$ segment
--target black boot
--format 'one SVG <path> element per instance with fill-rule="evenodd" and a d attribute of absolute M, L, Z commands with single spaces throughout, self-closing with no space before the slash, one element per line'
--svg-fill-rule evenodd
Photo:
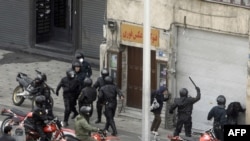
<path fill-rule="evenodd" d="M 70 118 L 73 119 L 78 115 L 78 112 L 74 112 L 74 115 Z"/>
<path fill-rule="evenodd" d="M 117 131 L 116 126 L 114 121 L 113 120 L 110 124 L 111 127 L 113 131 L 111 135 L 114 136 L 118 135 L 117 134 Z"/>

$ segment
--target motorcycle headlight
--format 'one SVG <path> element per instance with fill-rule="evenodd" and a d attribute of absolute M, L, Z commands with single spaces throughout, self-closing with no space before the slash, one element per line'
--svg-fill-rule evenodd
<path fill-rule="evenodd" d="M 64 127 L 64 125 L 63 121 L 60 121 L 61 128 L 62 127 Z"/>

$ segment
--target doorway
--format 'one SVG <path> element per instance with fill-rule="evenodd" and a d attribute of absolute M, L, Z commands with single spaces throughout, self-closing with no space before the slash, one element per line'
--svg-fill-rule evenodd
<path fill-rule="evenodd" d="M 73 21 L 74 12 L 76 12 L 76 6 L 79 1 L 77 0 L 37 0 L 36 3 L 36 46 L 41 47 L 48 49 L 52 49 L 63 50 L 68 52 L 69 50 L 73 50 L 73 32 L 75 29 Z"/>
<path fill-rule="evenodd" d="M 128 47 L 128 71 L 127 90 L 127 106 L 141 109 L 142 107 L 142 90 L 143 68 L 143 50 L 142 48 L 132 47 Z M 152 50 L 151 53 L 151 90 L 152 90 L 156 89 L 157 83 L 157 76 L 156 58 L 155 54 L 156 55 L 155 51 Z"/>

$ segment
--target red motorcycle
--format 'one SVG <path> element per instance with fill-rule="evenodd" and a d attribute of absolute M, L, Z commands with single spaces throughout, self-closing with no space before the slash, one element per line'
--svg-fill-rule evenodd
<path fill-rule="evenodd" d="M 28 113 L 22 111 L 14 108 L 10 109 L 4 109 L 6 108 L 2 109 L 1 114 L 1 115 L 6 116 L 8 116 L 2 121 L 1 128 L 1 133 L 3 133 L 4 129 L 4 127 L 8 125 L 12 125 L 16 122 L 18 121 L 22 121 L 24 120 Z"/>
<path fill-rule="evenodd" d="M 106 131 L 104 130 L 99 130 L 98 132 L 92 133 L 91 137 L 92 135 L 92 139 L 93 138 L 97 141 L 119 141 L 120 139 L 118 137 L 114 136 L 108 136 Z"/>
<path fill-rule="evenodd" d="M 204 132 L 206 133 L 202 133 L 200 136 L 199 141 L 219 141 L 215 136 L 213 128 L 210 129 L 206 131 Z"/>
<path fill-rule="evenodd" d="M 192 134 L 199 135 L 199 139 L 196 140 L 203 141 L 221 141 L 219 140 L 215 137 L 215 136 L 213 128 L 212 128 L 208 130 L 203 133 L 194 133 Z M 172 141 L 192 141 L 195 140 L 191 137 L 179 136 L 170 136 L 169 134 L 168 138 Z"/>
<path fill-rule="evenodd" d="M 36 130 L 34 126 L 32 116 L 32 112 L 28 112 L 25 117 L 21 116 L 22 115 L 17 115 L 16 110 L 11 109 L 3 109 L 2 111 L 2 115 L 4 115 L 8 116 L 3 122 L 1 126 L 1 131 L 5 126 L 10 125 L 19 125 L 24 127 L 25 129 L 26 140 L 39 140 L 40 136 L 38 132 Z M 48 122 L 43 128 L 43 129 L 50 141 L 57 141 L 62 140 L 65 138 L 70 138 L 75 137 L 75 131 L 71 129 L 65 128 L 63 128 L 63 122 L 59 120 L 58 119 L 56 116 L 55 118 L 49 121 Z"/>

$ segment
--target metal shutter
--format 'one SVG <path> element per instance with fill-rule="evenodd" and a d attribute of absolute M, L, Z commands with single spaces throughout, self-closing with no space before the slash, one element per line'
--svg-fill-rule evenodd
<path fill-rule="evenodd" d="M 201 99 L 194 106 L 192 117 L 193 125 L 194 129 L 204 130 L 212 127 L 212 121 L 207 121 L 207 116 L 209 111 L 212 107 L 217 105 L 216 99 L 218 95 L 225 95 L 226 99 L 226 106 L 233 101 L 238 101 L 243 104 L 245 103 L 247 86 L 247 70 L 248 52 L 249 48 L 248 39 L 246 38 L 223 34 L 202 31 L 200 30 L 186 29 L 185 32 L 183 28 L 179 28 L 178 31 L 177 64 L 177 93 L 181 88 L 185 87 L 189 90 L 189 94 L 193 97 L 197 95 L 194 87 L 190 81 L 188 77 L 191 76 L 197 85 L 201 90 Z"/>
<path fill-rule="evenodd" d="M 82 30 L 82 49 L 84 53 L 84 55 L 88 57 L 95 58 L 99 59 L 99 47 L 103 40 L 103 24 L 105 23 L 104 20 L 106 5 L 106 0 L 83 0 L 82 5 L 82 26 L 81 24 Z"/>
<path fill-rule="evenodd" d="M 31 14 L 30 13 L 31 5 L 31 1 L 29 0 L 0 0 L 0 42 L 8 43 L 13 44 L 25 46 L 29 46 L 30 36 L 30 28 L 31 30 L 30 18 Z"/>

